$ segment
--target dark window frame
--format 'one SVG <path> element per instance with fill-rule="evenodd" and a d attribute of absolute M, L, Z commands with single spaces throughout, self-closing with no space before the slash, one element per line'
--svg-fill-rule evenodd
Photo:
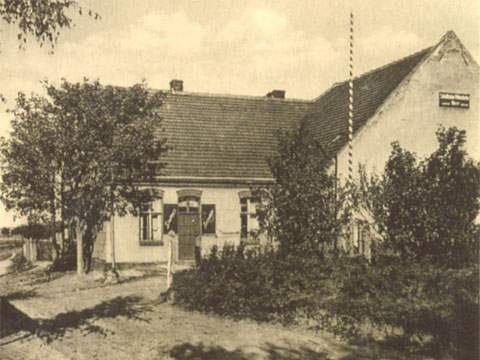
<path fill-rule="evenodd" d="M 255 204 L 255 209 L 257 208 L 258 200 L 252 196 L 250 192 L 241 192 L 240 195 L 240 240 L 249 240 L 251 236 L 251 232 L 254 230 L 249 229 L 249 225 L 251 222 L 249 219 L 255 218 L 256 214 L 256 210 L 252 212 L 252 204 Z"/>
<path fill-rule="evenodd" d="M 163 238 L 164 234 L 163 227 L 163 198 L 155 201 L 161 201 L 160 211 L 154 211 L 153 206 L 153 202 L 149 202 L 140 206 L 138 210 L 139 226 L 139 242 L 140 246 L 163 246 L 164 244 Z M 155 233 L 159 234 L 159 238 L 157 237 Z"/>

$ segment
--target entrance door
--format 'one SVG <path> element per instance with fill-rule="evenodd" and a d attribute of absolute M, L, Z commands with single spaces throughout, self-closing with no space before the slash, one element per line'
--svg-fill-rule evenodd
<path fill-rule="evenodd" d="M 178 238 L 179 242 L 178 257 L 179 260 L 195 260 L 195 246 L 197 237 L 200 236 L 200 218 L 199 203 L 198 199 L 191 197 L 180 199 L 178 210 Z"/>

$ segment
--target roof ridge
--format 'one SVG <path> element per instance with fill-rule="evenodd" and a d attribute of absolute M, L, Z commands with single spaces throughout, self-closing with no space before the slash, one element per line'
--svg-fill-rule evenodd
<path fill-rule="evenodd" d="M 192 96 L 215 98 L 215 97 L 220 98 L 240 99 L 249 100 L 259 100 L 281 102 L 279 103 L 286 102 L 311 103 L 315 101 L 308 99 L 288 98 L 284 98 L 280 99 L 263 96 L 249 95 L 226 94 L 224 93 L 214 93 L 204 92 L 206 93 L 198 92 L 188 92 L 184 91 L 180 92 L 172 92 L 168 90 L 158 90 L 167 95 Z"/>
<path fill-rule="evenodd" d="M 363 73 L 359 75 L 354 77 L 354 81 L 362 78 L 376 72 L 383 70 L 388 67 L 396 65 L 404 61 L 406 61 L 414 57 L 419 55 L 423 52 L 425 52 L 424 56 L 426 57 L 428 53 L 434 50 L 438 45 L 438 43 L 434 45 L 429 47 L 428 47 L 406 56 L 383 65 L 370 70 Z M 316 101 L 321 98 L 331 90 L 348 82 L 350 80 L 342 80 L 344 81 L 335 82 L 326 90 L 322 94 L 317 97 L 312 100 Z"/>

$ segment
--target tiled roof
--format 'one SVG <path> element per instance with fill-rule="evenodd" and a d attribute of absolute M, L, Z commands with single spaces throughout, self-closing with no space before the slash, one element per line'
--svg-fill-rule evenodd
<path fill-rule="evenodd" d="M 266 159 L 276 151 L 276 131 L 295 127 L 311 108 L 312 101 L 278 99 L 263 97 L 248 97 L 217 95 L 208 95 L 184 93 L 167 93 L 161 108 L 162 121 L 164 133 L 168 139 L 167 143 L 172 149 L 162 160 L 166 162 L 166 167 L 162 172 L 162 176 L 183 178 L 196 177 L 257 179 L 262 178 L 272 178 Z"/>
<path fill-rule="evenodd" d="M 433 48 L 428 48 L 414 54 L 364 74 L 354 80 L 354 133 L 358 131 L 376 111 L 401 82 L 430 52 Z M 339 150 L 347 141 L 348 135 L 348 81 L 334 85 L 316 100 L 312 112 L 306 116 L 307 126 L 318 139 L 327 147 L 327 151 L 333 154 Z M 340 135 L 339 141 L 331 141 Z"/>
<path fill-rule="evenodd" d="M 337 151 L 346 143 L 348 130 L 347 126 L 348 106 L 348 82 L 342 82 L 334 85 L 317 99 L 310 101 L 283 99 L 187 93 L 166 93 L 161 110 L 164 132 L 172 149 L 162 160 L 166 162 L 166 168 L 162 172 L 162 177 L 180 178 L 184 179 L 193 178 L 270 179 L 271 175 L 266 159 L 276 151 L 276 134 L 278 130 L 291 129 L 304 119 L 314 135 L 326 146 L 336 135 L 341 135 L 340 141 L 336 141 L 326 151 L 333 153 Z M 428 55 L 432 48 L 428 48 L 412 55 L 362 75 L 354 80 L 354 106 L 355 110 L 354 131 L 358 131 L 406 76 Z"/>

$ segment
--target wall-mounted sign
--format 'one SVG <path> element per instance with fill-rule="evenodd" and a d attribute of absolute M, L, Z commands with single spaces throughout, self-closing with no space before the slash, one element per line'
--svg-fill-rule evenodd
<path fill-rule="evenodd" d="M 439 95 L 439 106 L 442 107 L 467 108 L 466 109 L 470 108 L 469 107 L 470 101 L 470 94 L 450 93 L 444 92 L 440 92 Z"/>

